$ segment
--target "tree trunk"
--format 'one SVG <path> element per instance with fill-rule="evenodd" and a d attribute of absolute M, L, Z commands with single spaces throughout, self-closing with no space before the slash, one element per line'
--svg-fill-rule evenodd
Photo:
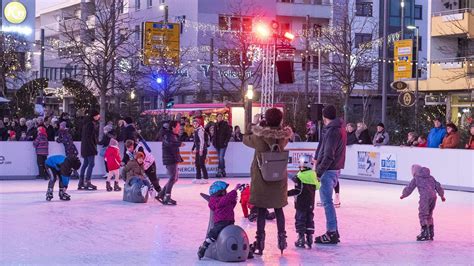
<path fill-rule="evenodd" d="M 349 109 L 348 111 L 349 107 L 348 109 L 349 104 L 350 94 L 345 94 L 344 97 L 344 121 L 348 122 L 348 117 Z"/>
<path fill-rule="evenodd" d="M 103 128 L 105 127 L 106 115 L 106 92 L 103 90 L 101 90 L 100 93 L 100 114 L 99 133 L 99 139 L 102 139 L 103 135 Z"/>

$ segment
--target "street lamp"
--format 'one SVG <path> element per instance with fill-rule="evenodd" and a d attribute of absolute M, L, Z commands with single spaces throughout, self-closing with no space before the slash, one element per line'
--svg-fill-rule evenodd
<path fill-rule="evenodd" d="M 404 39 L 404 17 L 405 5 L 405 1 L 403 0 L 401 0 L 400 4 L 401 8 L 401 39 Z"/>
<path fill-rule="evenodd" d="M 252 109 L 254 93 L 253 89 L 253 85 L 248 85 L 247 88 L 246 96 L 245 111 L 245 131 L 247 134 L 250 130 L 249 126 L 251 122 L 252 118 Z"/>
<path fill-rule="evenodd" d="M 166 5 L 164 0 L 161 0 L 161 2 L 159 6 L 159 9 L 162 11 L 164 11 L 164 23 L 168 23 L 168 7 L 167 3 Z"/>
<path fill-rule="evenodd" d="M 132 91 L 130 94 L 131 101 L 132 100 L 134 100 L 136 96 L 135 91 Z"/>
<path fill-rule="evenodd" d="M 406 27 L 408 28 L 407 29 L 416 31 L 415 32 L 416 40 L 416 46 L 415 50 L 416 54 L 416 60 L 414 60 L 415 64 L 415 76 L 416 80 L 415 89 L 415 120 L 417 133 L 419 129 L 418 114 L 418 110 L 419 90 L 419 27 L 417 26 L 410 25 Z"/>

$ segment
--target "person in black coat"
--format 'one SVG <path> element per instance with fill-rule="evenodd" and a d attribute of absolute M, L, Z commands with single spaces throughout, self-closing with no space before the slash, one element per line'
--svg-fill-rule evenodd
<path fill-rule="evenodd" d="M 80 173 L 80 178 L 78 186 L 78 190 L 95 190 L 98 188 L 92 184 L 91 181 L 92 172 L 95 165 L 95 156 L 99 153 L 97 152 L 98 136 L 98 122 L 100 118 L 100 113 L 96 110 L 89 111 L 89 116 L 86 120 L 82 128 L 81 143 L 81 155 L 84 159 L 83 165 L 82 165 Z"/>
<path fill-rule="evenodd" d="M 215 125 L 215 136 L 213 142 L 214 146 L 218 153 L 218 158 L 219 162 L 218 167 L 218 172 L 215 177 L 226 177 L 225 166 L 225 156 L 226 150 L 232 134 L 232 129 L 227 122 L 223 120 L 223 114 L 219 113 L 217 116 L 217 122 Z"/>
<path fill-rule="evenodd" d="M 358 143 L 358 142 L 355 131 L 355 125 L 353 123 L 349 123 L 346 125 L 347 139 L 347 145 L 359 144 Z"/>
<path fill-rule="evenodd" d="M 51 118 L 45 118 L 45 120 L 44 124 L 46 129 L 48 141 L 55 141 L 56 131 L 52 124 L 51 123 Z"/>
<path fill-rule="evenodd" d="M 363 122 L 359 122 L 358 124 L 357 122 L 357 129 L 355 132 L 356 137 L 358 142 L 358 144 L 372 144 L 372 141 L 368 131 L 367 127 Z"/>

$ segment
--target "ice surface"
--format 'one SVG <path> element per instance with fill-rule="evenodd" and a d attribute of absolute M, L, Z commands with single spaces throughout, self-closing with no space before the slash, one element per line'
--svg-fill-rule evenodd
<path fill-rule="evenodd" d="M 209 215 L 206 203 L 198 194 L 208 190 L 208 185 L 191 184 L 191 179 L 179 179 L 172 197 L 178 201 L 178 206 L 164 206 L 154 200 L 144 204 L 122 202 L 122 192 L 105 192 L 105 181 L 101 179 L 92 182 L 99 186 L 99 191 L 76 191 L 77 180 L 73 180 L 69 192 L 73 199 L 69 202 L 59 202 L 56 188 L 52 202 L 45 202 L 46 181 L 40 180 L 18 181 L 0 181 L 0 264 L 57 265 L 87 264 L 114 265 L 204 265 L 221 263 L 207 259 L 198 262 L 196 252 L 204 237 Z M 280 256 L 276 239 L 276 225 L 274 221 L 267 222 L 267 238 L 264 256 L 250 260 L 245 264 L 292 265 L 336 264 L 434 264 L 438 265 L 459 264 L 472 264 L 474 260 L 473 229 L 473 193 L 446 191 L 447 202 L 438 201 L 435 211 L 435 242 L 416 242 L 415 238 L 419 231 L 417 208 L 418 195 L 416 191 L 408 199 L 400 200 L 402 186 L 355 181 L 341 180 L 341 197 L 342 207 L 337 210 L 341 243 L 336 246 L 317 246 L 310 250 L 295 249 L 294 244 L 295 239 L 293 198 L 285 209 L 289 248 Z M 246 230 L 251 240 L 255 237 L 256 224 L 245 221 L 239 204 L 236 208 L 236 223 Z M 316 230 L 319 235 L 324 232 L 325 221 L 323 208 L 316 208 L 315 213 Z M 231 185 L 249 182 L 244 178 L 226 179 Z"/>

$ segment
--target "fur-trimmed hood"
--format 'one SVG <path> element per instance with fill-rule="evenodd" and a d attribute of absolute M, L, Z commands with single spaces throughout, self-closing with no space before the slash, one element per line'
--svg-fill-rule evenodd
<path fill-rule="evenodd" d="M 264 127 L 257 125 L 252 127 L 252 130 L 253 134 L 266 138 L 277 139 L 288 139 L 292 137 L 293 132 L 291 128 L 290 127 L 278 128 Z"/>

